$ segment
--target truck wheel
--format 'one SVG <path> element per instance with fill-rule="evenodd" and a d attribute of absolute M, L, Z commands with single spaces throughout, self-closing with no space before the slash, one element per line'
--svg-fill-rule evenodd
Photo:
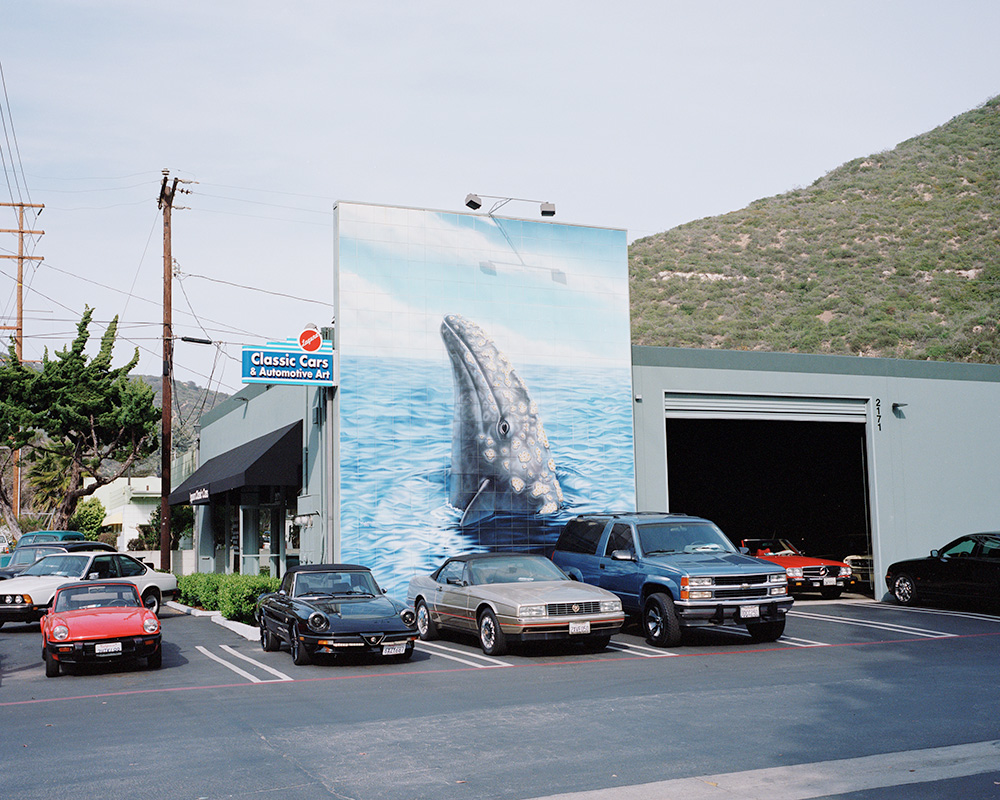
<path fill-rule="evenodd" d="M 785 626 L 785 618 L 775 621 L 771 621 L 751 623 L 747 623 L 747 628 L 753 642 L 773 642 L 780 638 L 783 634 Z"/>
<path fill-rule="evenodd" d="M 669 647 L 679 645 L 681 638 L 681 631 L 679 619 L 672 599 L 666 593 L 653 593 L 646 601 L 643 613 L 643 623 L 648 641 L 655 646 L 662 647 Z"/>

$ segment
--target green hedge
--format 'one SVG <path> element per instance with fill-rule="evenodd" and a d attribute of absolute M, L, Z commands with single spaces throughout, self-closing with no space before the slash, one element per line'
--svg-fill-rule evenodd
<path fill-rule="evenodd" d="M 214 611 L 220 611 L 225 618 L 248 624 L 255 624 L 254 609 L 257 598 L 261 593 L 277 591 L 281 580 L 263 575 L 253 575 L 205 573 L 195 573 L 178 578 L 180 602 L 186 605 Z"/>
<path fill-rule="evenodd" d="M 280 585 L 280 579 L 262 575 L 243 575 L 236 574 L 225 576 L 225 580 L 220 585 L 218 594 L 219 608 L 225 618 L 247 624 L 255 624 L 254 611 L 257 599 L 262 593 L 277 591 Z"/>

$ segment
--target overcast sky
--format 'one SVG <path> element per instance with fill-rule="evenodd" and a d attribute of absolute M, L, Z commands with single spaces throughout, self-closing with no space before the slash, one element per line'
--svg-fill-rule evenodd
<path fill-rule="evenodd" d="M 892 147 L 1000 94 L 1000 2 L 926 1 L 674 2 L 386 2 L 183 0 L 161 3 L 126 0 L 5 0 L 1 23 L 3 202 L 45 203 L 44 213 L 27 224 L 46 233 L 28 246 L 45 261 L 26 271 L 24 356 L 32 360 L 69 342 L 85 303 L 95 308 L 94 340 L 116 313 L 121 319 L 118 362 L 140 347 L 139 374 L 161 373 L 162 221 L 156 202 L 163 168 L 191 183 L 173 213 L 174 333 L 213 339 L 215 347 L 177 342 L 175 377 L 231 393 L 240 389 L 240 346 L 296 336 L 305 323 L 328 324 L 332 313 L 333 203 L 340 200 L 459 211 L 468 192 L 556 203 L 558 221 L 627 229 L 629 241 L 808 184 L 846 161 Z M 0 259 L 0 324 L 14 324 L 16 261 Z M 501 213 L 537 219 L 536 203 L 512 202 Z M 17 236 L 0 233 L 0 254 L 17 253 Z M 16 228 L 16 212 L 0 207 L 0 228 Z"/>

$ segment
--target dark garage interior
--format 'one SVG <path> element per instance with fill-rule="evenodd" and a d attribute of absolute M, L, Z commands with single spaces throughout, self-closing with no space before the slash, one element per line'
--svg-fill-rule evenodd
<path fill-rule="evenodd" d="M 871 553 L 865 427 L 864 423 L 725 419 L 670 419 L 666 420 L 668 492 L 670 511 L 694 514 L 714 521 L 736 545 L 742 538 L 777 537 L 788 539 L 808 555 L 841 559 L 846 555 Z"/>

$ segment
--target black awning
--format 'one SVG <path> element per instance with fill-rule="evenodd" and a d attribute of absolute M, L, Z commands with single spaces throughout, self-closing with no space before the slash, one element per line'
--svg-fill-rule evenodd
<path fill-rule="evenodd" d="M 210 496 L 238 488 L 258 486 L 298 486 L 301 482 L 302 458 L 302 422 L 298 421 L 243 444 L 206 462 L 169 494 L 169 504 L 208 504 Z"/>

